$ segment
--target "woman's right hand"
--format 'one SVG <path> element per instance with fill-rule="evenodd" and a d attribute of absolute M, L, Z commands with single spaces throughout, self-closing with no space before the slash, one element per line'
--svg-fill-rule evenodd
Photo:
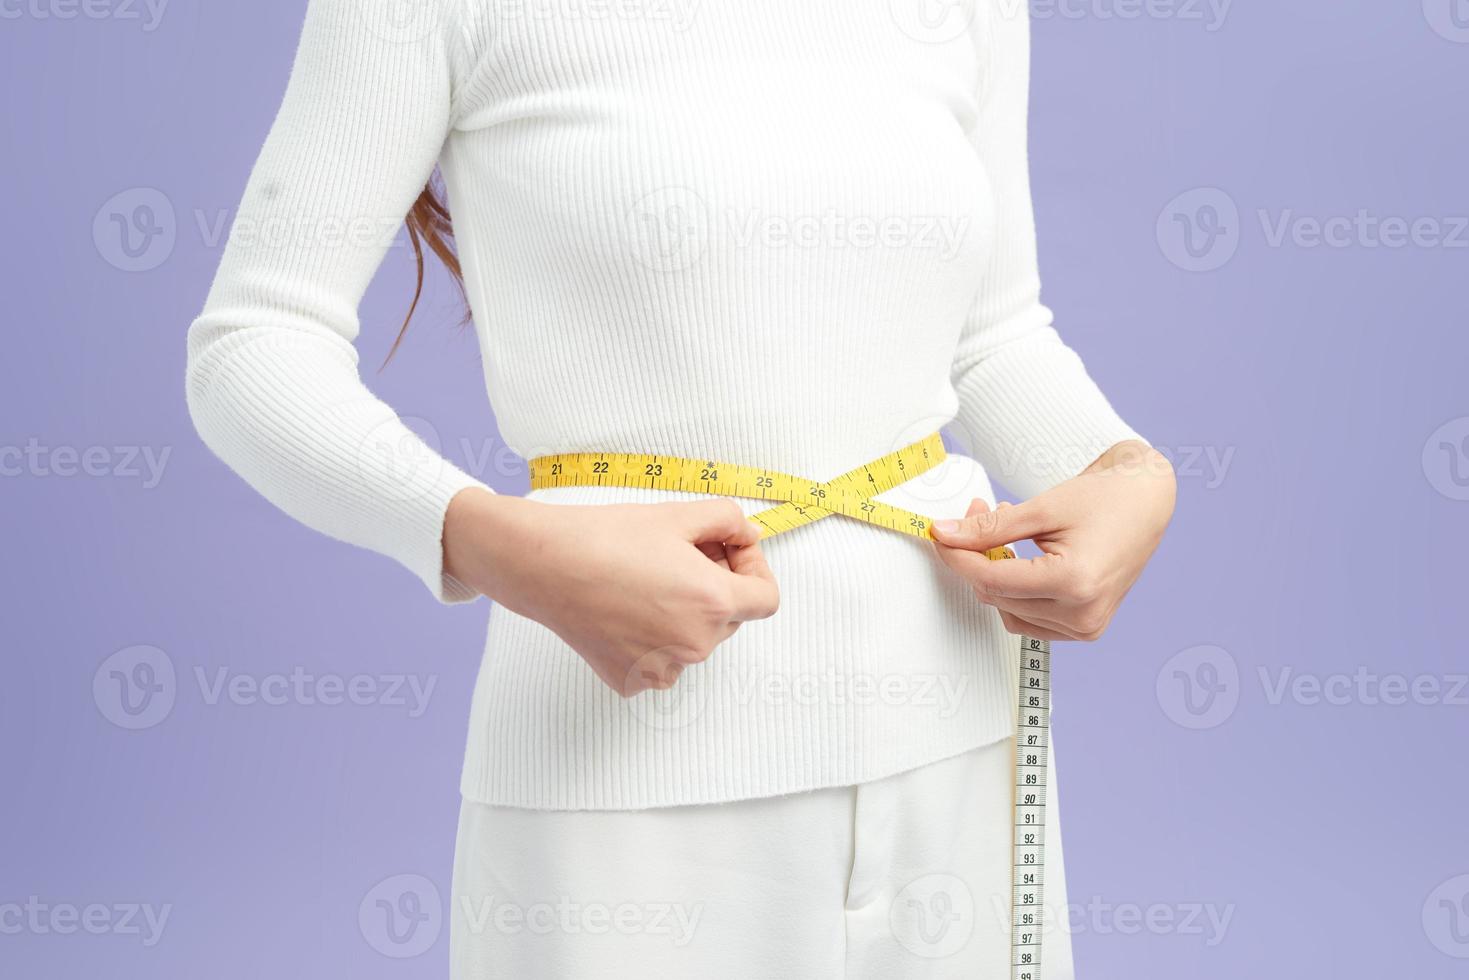
<path fill-rule="evenodd" d="M 443 525 L 445 572 L 509 609 L 542 623 L 568 643 L 606 684 L 626 698 L 647 689 L 668 690 L 686 666 L 703 661 L 744 622 L 773 616 L 779 605 L 778 588 L 760 547 L 760 530 L 733 501 L 717 499 L 650 504 L 578 505 L 549 504 L 472 488 L 455 495 Z"/>

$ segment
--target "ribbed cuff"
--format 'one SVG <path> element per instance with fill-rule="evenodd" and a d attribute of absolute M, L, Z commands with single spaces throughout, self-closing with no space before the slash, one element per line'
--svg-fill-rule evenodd
<path fill-rule="evenodd" d="M 493 489 L 446 462 L 441 479 L 421 501 L 421 512 L 415 515 L 415 521 L 421 528 L 395 557 L 418 576 L 434 597 L 443 604 L 450 605 L 475 601 L 481 594 L 450 575 L 444 568 L 444 548 L 443 535 L 447 510 L 452 499 L 463 489 L 478 488 L 494 494 Z"/>
<path fill-rule="evenodd" d="M 1085 369 L 1081 358 L 1049 329 L 1042 335 L 1006 346 L 958 378 L 955 385 L 961 404 L 957 419 L 961 434 L 992 478 L 1022 498 L 1029 498 L 1076 476 L 1112 446 L 1127 440 L 1148 441 L 1120 417 Z"/>
<path fill-rule="evenodd" d="M 225 333 L 191 353 L 188 386 L 189 410 L 202 439 L 217 455 L 285 512 L 322 533 L 393 557 L 419 577 L 435 598 L 446 605 L 471 601 L 478 593 L 444 573 L 443 532 L 448 505 L 457 493 L 472 486 L 495 492 L 448 461 L 360 383 L 353 359 L 337 345 L 304 334 L 277 335 L 256 331 Z"/>

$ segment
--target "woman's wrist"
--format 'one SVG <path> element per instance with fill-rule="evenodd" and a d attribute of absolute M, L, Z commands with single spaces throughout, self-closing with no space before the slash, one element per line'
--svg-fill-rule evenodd
<path fill-rule="evenodd" d="M 509 572 L 509 557 L 521 550 L 530 519 L 530 512 L 540 506 L 519 496 L 494 493 L 479 487 L 468 487 L 452 498 L 446 511 L 442 538 L 444 573 L 496 601 L 503 600 L 503 585 Z"/>
<path fill-rule="evenodd" d="M 1112 445 L 1087 467 L 1086 472 L 1121 469 L 1132 472 L 1148 472 L 1158 475 L 1173 475 L 1172 463 L 1164 455 L 1148 443 L 1138 439 L 1129 439 Z"/>

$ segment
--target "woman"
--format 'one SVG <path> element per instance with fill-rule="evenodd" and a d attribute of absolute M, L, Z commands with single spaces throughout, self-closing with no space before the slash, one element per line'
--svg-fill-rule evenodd
<path fill-rule="evenodd" d="M 923 0 L 735 0 L 530 4 L 508 0 L 312 0 L 287 95 L 251 178 L 207 305 L 189 333 L 188 401 L 201 436 L 228 464 L 292 516 L 330 535 L 399 558 L 443 603 L 494 600 L 472 712 L 451 906 L 454 977 L 1007 976 L 1014 632 L 1055 640 L 1098 637 L 1156 546 L 1173 508 L 1169 467 L 1112 409 L 1040 305 L 1026 159 L 1028 29 L 1023 6 L 990 0 L 935 7 Z M 950 424 L 970 447 L 880 498 L 939 520 L 928 542 L 836 515 L 762 543 L 753 516 L 768 502 L 650 487 L 566 486 L 502 495 L 440 458 L 362 385 L 356 366 L 357 305 L 405 213 L 422 263 L 421 241 L 462 270 L 501 434 L 522 457 L 575 452 L 646 453 L 748 465 L 825 481 Z M 985 548 L 1031 538 L 1048 554 L 1033 561 L 987 562 Z M 1046 978 L 1071 975 L 1066 930 L 1047 930 Z M 1050 906 L 1064 909 L 1052 808 Z M 989 473 L 1027 501 L 994 510 Z M 428 181 L 441 166 L 449 210 Z"/>

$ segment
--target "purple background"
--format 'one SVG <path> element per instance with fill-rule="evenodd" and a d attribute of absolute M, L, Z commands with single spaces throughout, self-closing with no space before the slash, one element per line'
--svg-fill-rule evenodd
<path fill-rule="evenodd" d="M 1181 497 L 1172 533 L 1106 639 L 1057 655 L 1058 733 L 1078 968 L 1083 977 L 1462 977 L 1469 961 L 1469 799 L 1462 754 L 1469 728 L 1462 556 L 1469 519 L 1468 232 L 1469 0 L 1405 0 L 1392 4 L 1242 0 L 1223 11 L 1189 0 L 1036 0 L 1032 157 L 1048 303 L 1122 411 L 1179 465 Z M 398 567 L 307 532 L 275 511 L 201 448 L 186 415 L 182 391 L 184 336 L 221 254 L 216 222 L 234 207 L 283 89 L 305 2 L 170 3 L 155 24 L 145 6 L 102 0 L 89 16 L 57 0 L 0 6 L 6 323 L 0 373 L 5 612 L 0 702 L 0 902 L 170 906 L 157 943 L 114 927 L 97 936 L 0 927 L 0 974 L 13 977 L 442 977 L 448 934 L 414 959 L 385 957 L 358 924 L 358 904 L 385 878 L 425 875 L 447 899 L 465 722 L 487 604 L 443 610 Z M 453 298 L 442 279 L 394 365 L 370 382 L 404 414 L 430 420 L 450 456 L 498 458 L 472 335 L 455 330 Z M 403 705 L 265 704 L 205 697 L 195 671 L 264 677 L 296 670 L 335 677 L 413 675 L 436 686 L 420 716 Z M 126 731 L 92 681 L 106 658 L 140 644 L 163 650 L 177 671 L 172 710 L 154 726 Z M 376 371 L 403 315 L 412 268 L 399 247 L 364 304 L 363 367 Z M 159 190 L 175 215 L 130 273 L 110 214 L 135 214 L 141 187 Z M 1309 222 L 1360 213 L 1419 222 L 1417 240 L 1394 247 L 1364 223 L 1330 245 L 1313 244 Z M 525 478 L 505 462 L 475 471 L 505 491 L 522 490 Z M 169 453 L 159 481 L 132 455 Z M 1231 916 L 1220 936 L 1195 909 Z M 1307 685 L 1276 696 L 1282 671 Z M 1313 699 L 1313 680 L 1343 696 Z"/>

